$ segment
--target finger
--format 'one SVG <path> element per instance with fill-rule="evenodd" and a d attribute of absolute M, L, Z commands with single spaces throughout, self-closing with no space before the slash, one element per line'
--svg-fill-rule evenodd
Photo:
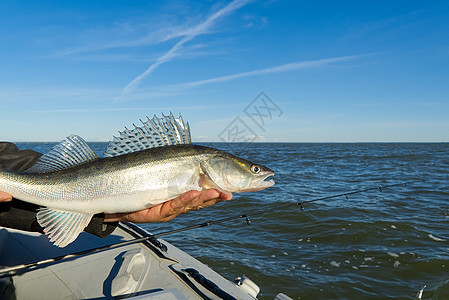
<path fill-rule="evenodd" d="M 107 223 L 110 222 L 128 221 L 130 221 L 127 213 L 113 213 L 109 214 L 105 213 L 103 221 Z"/>
<path fill-rule="evenodd" d="M 206 207 L 218 202 L 219 200 L 215 197 L 218 197 L 220 193 L 214 189 L 204 190 L 200 192 L 195 190 L 190 191 L 172 200 L 165 203 L 161 210 L 163 218 L 160 222 L 165 222 L 169 221 L 173 219 L 181 214 L 186 213 L 192 210 L 197 210 L 203 207 Z M 212 197 L 216 199 L 209 203 Z M 209 202 L 206 204 L 204 203 Z"/>
<path fill-rule="evenodd" d="M 0 191 L 0 202 L 5 202 L 10 201 L 12 200 L 12 196 L 7 193 L 3 192 Z"/>
<path fill-rule="evenodd" d="M 201 192 L 199 196 L 199 200 L 206 200 L 218 198 L 222 200 L 230 200 L 232 199 L 232 195 L 230 192 L 224 193 L 226 192 L 222 192 L 216 189 L 208 189 L 201 191 Z"/>
<path fill-rule="evenodd" d="M 190 207 L 188 207 L 186 212 L 190 211 L 194 211 L 209 207 L 218 203 L 219 202 L 223 201 L 224 200 L 215 199 L 204 202 L 203 204 Z"/>
<path fill-rule="evenodd" d="M 215 198 L 213 199 L 208 199 L 203 201 L 197 202 L 193 202 L 187 206 L 190 210 L 197 210 L 203 208 L 209 207 L 218 203 L 221 202 L 226 201 L 224 200 L 219 198 Z"/>
<path fill-rule="evenodd" d="M 222 201 L 226 201 L 232 199 L 232 193 L 231 196 L 225 193 L 223 193 L 215 189 L 207 189 L 209 190 L 204 190 L 195 198 L 187 204 L 187 208 L 190 210 L 197 210 L 202 208 L 211 206 L 217 203 Z"/>
<path fill-rule="evenodd" d="M 223 200 L 219 198 L 214 198 L 216 199 L 211 199 L 207 201 L 203 202 L 203 204 L 199 205 L 203 208 L 211 206 L 217 204 L 217 203 L 225 201 L 226 200 Z"/>
<path fill-rule="evenodd" d="M 229 194 L 222 192 L 220 192 L 220 194 L 219 198 L 226 201 L 231 200 L 233 197 L 232 193 L 228 192 Z"/>
<path fill-rule="evenodd" d="M 188 211 L 190 206 L 189 204 L 196 199 L 197 199 L 200 194 L 200 192 L 196 190 L 191 190 L 176 198 L 161 204 L 159 208 L 159 215 L 162 223 L 171 220 L 177 216 Z"/>
<path fill-rule="evenodd" d="M 162 216 L 166 217 L 167 216 L 176 215 L 176 216 L 182 213 L 186 212 L 187 208 L 191 207 L 193 202 L 197 201 L 199 194 L 200 196 L 200 191 L 192 190 L 182 195 L 164 203 L 163 204 L 160 211 Z"/>
<path fill-rule="evenodd" d="M 220 193 L 218 190 L 214 189 L 204 189 L 206 190 L 202 190 L 200 194 L 198 196 L 198 200 L 201 201 L 205 201 L 211 199 L 219 198 L 220 197 Z"/>

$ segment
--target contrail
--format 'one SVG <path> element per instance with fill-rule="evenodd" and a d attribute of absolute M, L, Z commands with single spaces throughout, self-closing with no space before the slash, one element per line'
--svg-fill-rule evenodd
<path fill-rule="evenodd" d="M 179 87 L 193 87 L 208 84 L 228 81 L 245 77 L 267 74 L 283 72 L 326 66 L 334 63 L 352 60 L 361 56 L 357 55 L 352 56 L 347 56 L 330 58 L 310 61 L 296 62 L 289 63 L 273 67 L 245 72 L 224 76 L 207 79 L 192 82 L 182 83 L 175 86 Z"/>
<path fill-rule="evenodd" d="M 183 90 L 197 87 L 209 84 L 219 83 L 233 80 L 248 77 L 293 71 L 304 69 L 309 69 L 322 67 L 342 62 L 350 61 L 367 55 L 353 55 L 349 56 L 345 56 L 329 58 L 298 62 L 293 62 L 271 67 L 228 75 L 216 77 L 195 81 L 181 83 L 162 86 L 149 89 L 152 96 L 152 90 L 156 95 L 160 95 L 165 91 Z M 147 98 L 149 97 L 144 90 L 143 94 Z"/>
<path fill-rule="evenodd" d="M 178 51 L 182 48 L 183 45 L 193 39 L 197 36 L 203 34 L 207 32 L 209 28 L 213 26 L 217 20 L 233 11 L 238 9 L 251 1 L 249 0 L 234 0 L 226 6 L 213 14 L 203 22 L 193 27 L 183 38 L 164 54 L 160 57 L 141 74 L 134 79 L 126 86 L 123 89 L 120 96 L 116 99 L 120 99 L 135 89 L 145 77 L 152 73 L 158 66 L 169 61 L 173 58 L 177 56 Z"/>

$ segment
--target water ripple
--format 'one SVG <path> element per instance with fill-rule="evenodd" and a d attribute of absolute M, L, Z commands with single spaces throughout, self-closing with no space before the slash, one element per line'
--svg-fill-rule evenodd
<path fill-rule="evenodd" d="M 209 144 L 266 165 L 276 172 L 276 186 L 260 192 L 236 195 L 232 201 L 181 216 L 170 222 L 162 224 L 147 224 L 143 226 L 155 233 L 247 212 L 253 223 L 249 226 L 242 220 L 167 236 L 167 240 L 204 262 L 229 279 L 245 274 L 261 287 L 260 299 L 271 299 L 280 291 L 295 299 L 412 299 L 425 283 L 424 299 L 449 299 L 449 143 L 422 144 L 418 143 L 302 144 L 229 144 Z M 426 179 L 408 186 L 369 192 L 310 203 L 302 210 L 294 203 L 345 192 L 406 181 Z M 34 144 L 39 150 L 48 149 L 52 145 Z M 105 144 L 95 144 L 95 150 L 100 154 Z"/>

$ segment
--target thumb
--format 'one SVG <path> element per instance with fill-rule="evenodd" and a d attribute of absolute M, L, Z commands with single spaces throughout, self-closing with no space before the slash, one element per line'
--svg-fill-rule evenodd
<path fill-rule="evenodd" d="M 12 196 L 7 193 L 0 191 L 0 202 L 6 201 L 10 201 L 12 200 Z"/>

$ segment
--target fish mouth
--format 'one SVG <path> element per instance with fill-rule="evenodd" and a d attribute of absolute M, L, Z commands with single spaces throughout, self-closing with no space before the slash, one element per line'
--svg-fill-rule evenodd
<path fill-rule="evenodd" d="M 274 172 L 271 173 L 265 176 L 261 182 L 261 185 L 265 188 L 272 186 L 275 184 L 274 177 Z"/>
<path fill-rule="evenodd" d="M 270 173 L 263 177 L 261 179 L 258 183 L 256 187 L 252 189 L 248 190 L 253 192 L 262 190 L 272 186 L 275 184 L 273 177 L 274 177 L 274 172 L 270 172 Z"/>
<path fill-rule="evenodd" d="M 244 193 L 242 192 L 256 192 L 272 186 L 275 184 L 274 179 L 273 181 L 274 173 L 275 172 L 270 172 L 264 176 L 261 174 L 252 186 L 234 192 Z"/>

